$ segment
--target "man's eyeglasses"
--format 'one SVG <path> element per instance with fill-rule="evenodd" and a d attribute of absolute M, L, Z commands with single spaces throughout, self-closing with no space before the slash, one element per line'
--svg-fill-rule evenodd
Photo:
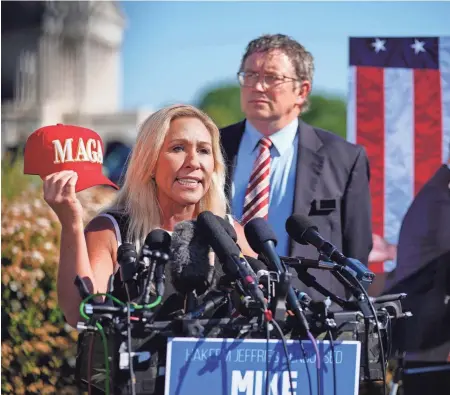
<path fill-rule="evenodd" d="M 239 82 L 241 86 L 253 87 L 260 79 L 262 76 L 262 84 L 267 87 L 275 86 L 288 81 L 299 81 L 298 79 L 286 76 L 281 75 L 269 74 L 263 74 L 261 77 L 259 73 L 253 72 L 248 72 L 242 71 L 237 74 Z"/>

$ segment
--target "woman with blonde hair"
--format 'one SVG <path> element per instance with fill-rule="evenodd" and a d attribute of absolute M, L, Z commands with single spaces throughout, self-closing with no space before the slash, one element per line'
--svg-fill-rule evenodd
<path fill-rule="evenodd" d="M 77 275 L 86 280 L 92 293 L 105 293 L 110 275 L 118 271 L 117 250 L 123 239 L 134 242 L 138 250 L 147 235 L 152 229 L 161 228 L 170 232 L 181 221 L 195 219 L 200 212 L 208 210 L 221 217 L 225 217 L 228 205 L 225 195 L 225 167 L 222 155 L 218 128 L 205 113 L 189 105 L 174 105 L 160 110 L 151 115 L 142 126 L 131 154 L 123 185 L 110 207 L 91 221 L 84 230 L 82 207 L 74 192 L 78 174 L 71 171 L 63 171 L 49 175 L 44 181 L 44 198 L 57 215 L 62 225 L 57 287 L 59 303 L 68 323 L 74 327 L 79 320 L 79 307 L 81 300 L 78 290 L 73 281 Z M 236 230 L 239 244 L 246 255 L 255 255 L 247 243 L 241 225 L 231 220 Z"/>

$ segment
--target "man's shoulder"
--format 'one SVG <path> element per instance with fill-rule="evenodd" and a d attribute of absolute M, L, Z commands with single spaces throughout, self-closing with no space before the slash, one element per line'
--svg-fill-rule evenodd
<path fill-rule="evenodd" d="M 317 127 L 311 126 L 315 131 L 318 136 L 322 141 L 324 145 L 334 148 L 338 148 L 350 151 L 351 152 L 358 152 L 362 149 L 361 145 L 353 143 L 338 135 L 330 131 Z"/>
<path fill-rule="evenodd" d="M 322 143 L 323 151 L 326 155 L 333 157 L 337 160 L 346 162 L 350 165 L 355 162 L 358 158 L 367 156 L 364 147 L 361 145 L 353 143 L 338 135 L 330 131 L 306 124 L 310 126 Z"/>
<path fill-rule="evenodd" d="M 237 153 L 242 136 L 244 132 L 245 126 L 245 121 L 240 121 L 240 122 L 227 126 L 223 128 L 219 129 L 220 133 L 221 145 L 226 156 L 231 157 Z"/>
<path fill-rule="evenodd" d="M 243 120 L 236 123 L 220 128 L 219 129 L 220 132 L 222 136 L 229 136 L 231 135 L 229 134 L 241 132 L 245 125 L 245 120 Z"/>
<path fill-rule="evenodd" d="M 450 186 L 450 171 L 445 166 L 441 166 L 423 185 L 414 198 L 410 206 L 411 209 L 415 209 L 416 206 L 422 206 L 424 204 L 433 209 L 433 213 L 439 212 L 433 208 L 439 207 L 439 202 L 448 201 L 448 193 Z"/>

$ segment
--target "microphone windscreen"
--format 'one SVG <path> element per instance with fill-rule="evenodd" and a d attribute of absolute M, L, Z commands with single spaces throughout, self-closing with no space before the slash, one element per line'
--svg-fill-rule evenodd
<path fill-rule="evenodd" d="M 158 251 L 168 253 L 170 248 L 171 242 L 171 238 L 170 234 L 162 229 L 153 229 L 147 236 L 144 243 L 148 248 L 149 250 L 154 251 Z"/>
<path fill-rule="evenodd" d="M 225 230 L 228 235 L 232 238 L 234 242 L 237 242 L 237 234 L 235 230 L 233 225 L 227 220 L 221 217 L 216 215 L 216 218 Z"/>
<path fill-rule="evenodd" d="M 255 273 L 256 273 L 261 270 L 265 270 L 267 271 L 269 270 L 266 264 L 259 260 L 253 257 L 244 255 L 245 258 Z"/>
<path fill-rule="evenodd" d="M 238 247 L 219 222 L 214 214 L 208 211 L 205 211 L 199 214 L 197 221 L 198 226 L 203 238 L 205 239 L 212 248 L 221 262 L 226 263 L 231 255 L 240 256 L 240 251 Z"/>
<path fill-rule="evenodd" d="M 120 274 L 122 282 L 127 282 L 131 280 L 136 272 L 138 267 L 138 261 L 137 263 L 138 255 L 135 246 L 131 243 L 123 243 L 118 247 L 117 254 L 117 261 L 119 265 L 120 269 Z"/>
<path fill-rule="evenodd" d="M 119 264 L 119 265 L 127 263 L 137 259 L 137 252 L 135 247 L 134 244 L 130 243 L 123 243 L 118 247 L 117 254 L 117 260 Z"/>
<path fill-rule="evenodd" d="M 195 223 L 192 221 L 182 221 L 175 226 L 172 235 L 171 245 L 170 248 L 172 264 L 172 272 L 180 275 L 184 268 L 189 264 L 191 256 L 191 243 L 194 237 L 194 231 Z"/>
<path fill-rule="evenodd" d="M 246 238 L 250 246 L 255 252 L 260 253 L 264 250 L 264 244 L 268 241 L 272 241 L 276 247 L 277 244 L 277 240 L 276 236 L 268 222 L 262 218 L 257 217 L 251 220 L 244 226 L 244 230 Z"/>
<path fill-rule="evenodd" d="M 315 229 L 313 230 L 318 231 L 318 229 L 311 220 L 307 217 L 303 215 L 299 214 L 292 214 L 287 220 L 285 226 L 286 230 L 290 237 L 300 244 L 307 245 L 308 243 L 303 237 L 305 233 L 310 229 Z"/>
<path fill-rule="evenodd" d="M 258 256 L 258 260 L 262 262 L 264 264 L 269 268 L 270 266 L 270 262 L 267 257 L 263 254 L 259 254 Z"/>
<path fill-rule="evenodd" d="M 210 249 L 208 244 L 204 242 L 200 233 L 197 228 L 197 222 L 192 220 L 190 221 L 182 221 L 175 226 L 172 235 L 172 240 L 170 248 L 171 256 L 171 271 L 172 283 L 176 290 L 182 293 L 188 292 L 195 289 L 198 294 L 203 293 L 210 286 L 214 279 L 214 269 L 209 262 L 209 253 Z"/>

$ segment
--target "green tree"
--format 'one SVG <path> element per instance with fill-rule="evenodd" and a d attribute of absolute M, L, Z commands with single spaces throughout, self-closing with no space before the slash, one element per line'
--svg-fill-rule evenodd
<path fill-rule="evenodd" d="M 328 130 L 344 138 L 346 137 L 346 103 L 343 99 L 336 97 L 328 97 L 324 95 L 310 95 L 310 109 L 302 115 L 302 119 L 309 124 L 322 129 Z"/>
<path fill-rule="evenodd" d="M 240 90 L 239 86 L 231 85 L 225 85 L 208 90 L 202 97 L 199 102 L 198 107 L 207 113 L 214 121 L 219 128 L 224 127 L 244 119 L 245 115 L 242 113 L 240 105 Z"/>
<path fill-rule="evenodd" d="M 198 106 L 210 116 L 220 128 L 237 122 L 241 120 L 246 116 L 241 112 L 240 99 L 240 88 L 236 85 L 225 85 L 216 87 L 206 91 L 200 99 Z M 310 100 L 311 105 L 309 111 L 302 115 L 302 119 L 311 125 L 331 131 L 345 138 L 346 134 L 346 104 L 344 100 L 338 97 L 329 97 L 325 94 L 320 94 L 316 95 L 311 95 Z"/>

